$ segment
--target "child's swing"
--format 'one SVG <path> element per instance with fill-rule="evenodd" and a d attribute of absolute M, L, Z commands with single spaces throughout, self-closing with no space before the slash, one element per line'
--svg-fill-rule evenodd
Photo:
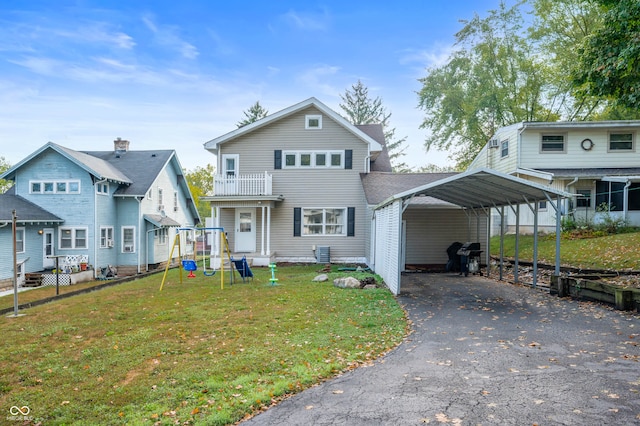
<path fill-rule="evenodd" d="M 195 242 L 194 240 L 193 256 L 195 257 L 192 259 L 186 259 L 182 260 L 183 268 L 187 271 L 189 271 L 188 278 L 194 278 L 196 277 L 194 273 L 197 269 L 197 263 L 196 259 L 197 253 L 197 237 Z M 214 276 L 217 271 L 213 268 L 209 271 L 206 265 L 206 256 L 203 256 L 202 266 L 203 268 L 203 276 Z M 203 243 L 205 240 L 203 237 Z M 204 250 L 204 243 L 203 248 Z"/>
<path fill-rule="evenodd" d="M 187 271 L 189 271 L 188 278 L 194 278 L 196 277 L 194 273 L 197 269 L 197 265 L 194 259 L 184 259 L 183 258 L 182 263 L 183 268 Z"/>

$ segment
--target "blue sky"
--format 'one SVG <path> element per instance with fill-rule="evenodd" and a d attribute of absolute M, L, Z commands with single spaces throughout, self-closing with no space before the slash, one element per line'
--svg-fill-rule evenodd
<path fill-rule="evenodd" d="M 485 16 L 488 10 L 497 8 L 501 0 L 321 1 L 182 1 L 3 0 L 0 6 L 0 154 L 13 165 L 49 141 L 74 149 L 111 150 L 116 137 L 131 140 L 131 149 L 176 149 L 182 166 L 189 169 L 215 162 L 215 157 L 203 149 L 202 143 L 235 129 L 244 112 L 257 100 L 272 113 L 313 96 L 339 113 L 340 94 L 360 79 L 369 89 L 370 97 L 380 97 L 389 112 L 398 137 L 407 136 L 408 155 L 403 159 L 412 166 L 449 163 L 446 153 L 424 151 L 425 130 L 419 128 L 424 114 L 418 108 L 417 92 L 428 67 L 441 64 L 451 51 L 455 33 L 463 27 L 459 19 L 471 19 L 475 13 Z"/>

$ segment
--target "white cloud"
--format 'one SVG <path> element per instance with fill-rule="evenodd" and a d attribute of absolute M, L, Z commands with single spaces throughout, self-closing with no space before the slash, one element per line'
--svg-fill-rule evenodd
<path fill-rule="evenodd" d="M 323 94 L 334 97 L 343 90 L 331 84 L 332 78 L 340 71 L 340 67 L 327 65 L 320 65 L 318 66 L 307 70 L 298 76 L 297 80 L 303 84 L 309 93 L 316 93 Z"/>
<path fill-rule="evenodd" d="M 288 23 L 298 29 L 308 31 L 322 31 L 328 29 L 329 25 L 329 15 L 326 9 L 319 14 L 300 12 L 290 10 L 281 17 Z"/>
<path fill-rule="evenodd" d="M 141 18 L 146 27 L 153 33 L 156 41 L 159 45 L 173 50 L 179 52 L 182 57 L 189 59 L 196 59 L 199 55 L 198 49 L 193 45 L 183 40 L 179 35 L 179 28 L 175 26 L 163 25 L 159 25 L 154 22 L 154 16 L 147 14 Z"/>
<path fill-rule="evenodd" d="M 417 64 L 423 68 L 438 67 L 447 63 L 451 55 L 455 50 L 453 46 L 449 45 L 436 45 L 428 49 L 416 49 L 410 48 L 403 51 L 399 60 L 400 64 L 406 65 Z"/>

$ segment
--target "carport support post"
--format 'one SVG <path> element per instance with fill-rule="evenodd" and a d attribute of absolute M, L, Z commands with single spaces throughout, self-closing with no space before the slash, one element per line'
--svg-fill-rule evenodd
<path fill-rule="evenodd" d="M 557 197 L 556 212 L 556 249 L 555 264 L 555 268 L 554 273 L 558 278 L 560 274 L 560 262 L 561 258 L 560 254 L 561 226 L 561 197 L 559 196 Z"/>
<path fill-rule="evenodd" d="M 519 283 L 519 237 L 520 215 L 520 206 L 521 205 L 517 204 L 515 213 L 516 217 L 515 232 L 515 251 L 514 256 L 515 254 L 514 271 L 514 283 Z"/>
<path fill-rule="evenodd" d="M 533 280 L 532 284 L 533 288 L 536 288 L 537 284 L 538 256 L 538 222 L 539 202 L 535 200 L 534 215 L 534 235 L 533 258 Z"/>
<path fill-rule="evenodd" d="M 491 236 L 491 208 L 485 208 L 484 210 L 486 214 L 486 249 L 485 253 L 486 267 L 486 276 L 489 277 L 491 273 L 490 264 L 491 266 L 491 256 L 490 252 Z"/>
<path fill-rule="evenodd" d="M 501 222 L 500 227 L 500 250 L 499 273 L 499 280 L 502 281 L 503 279 L 504 252 L 504 242 L 505 224 L 504 206 L 501 206 L 500 209 Z"/>

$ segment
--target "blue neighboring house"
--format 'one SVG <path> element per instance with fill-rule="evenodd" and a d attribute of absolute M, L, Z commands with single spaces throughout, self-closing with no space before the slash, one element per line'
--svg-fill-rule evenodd
<path fill-rule="evenodd" d="M 77 151 L 49 142 L 1 175 L 1 179 L 13 181 L 14 185 L 5 193 L 0 195 L 0 288 L 13 282 L 13 211 L 16 215 L 17 269 L 19 281 L 23 281 L 25 274 L 55 268 L 54 256 L 73 256 L 86 259 L 96 272 L 109 265 L 117 267 L 118 275 L 132 275 L 165 266 L 169 258 L 178 228 L 196 226 L 200 219 L 175 150 L 129 150 L 129 141 L 117 138 L 112 151 Z"/>

